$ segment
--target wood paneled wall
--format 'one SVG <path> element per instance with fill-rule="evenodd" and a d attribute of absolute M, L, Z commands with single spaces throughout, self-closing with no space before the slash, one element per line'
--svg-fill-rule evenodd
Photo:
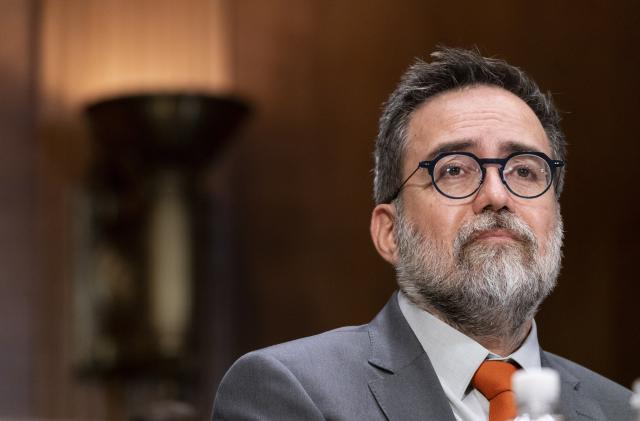
<path fill-rule="evenodd" d="M 37 237 L 38 222 L 37 213 L 37 156 L 33 130 L 34 112 L 34 48 L 35 43 L 34 20 L 34 1 L 9 0 L 0 3 L 0 76 L 0 144 L 2 148 L 0 159 L 0 353 L 0 417 L 14 417 L 24 415 L 34 403 L 36 394 L 34 378 L 37 368 L 39 326 L 42 278 Z"/>

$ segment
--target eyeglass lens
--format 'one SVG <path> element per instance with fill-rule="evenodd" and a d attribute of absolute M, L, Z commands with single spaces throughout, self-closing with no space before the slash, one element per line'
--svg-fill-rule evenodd
<path fill-rule="evenodd" d="M 453 198 L 462 198 L 474 193 L 482 182 L 482 170 L 478 161 L 467 155 L 454 155 L 446 155 L 438 161 L 433 170 L 433 179 L 438 189 L 444 194 Z M 511 191 L 516 194 L 525 197 L 534 197 L 545 191 L 551 182 L 551 171 L 546 160 L 536 155 L 523 154 L 514 156 L 506 162 L 503 171 L 504 180 Z"/>

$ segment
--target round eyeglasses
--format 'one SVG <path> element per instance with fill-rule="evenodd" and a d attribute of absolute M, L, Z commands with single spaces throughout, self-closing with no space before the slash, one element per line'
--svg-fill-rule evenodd
<path fill-rule="evenodd" d="M 395 200 L 405 185 L 419 169 L 427 169 L 433 185 L 439 193 L 449 198 L 456 199 L 464 199 L 476 193 L 484 181 L 486 174 L 485 164 L 499 165 L 499 174 L 503 183 L 512 194 L 522 198 L 532 199 L 540 196 L 546 192 L 553 182 L 556 170 L 564 166 L 564 161 L 551 159 L 545 154 L 541 152 L 516 152 L 504 158 L 478 158 L 474 154 L 466 152 L 449 152 L 438 155 L 434 160 L 420 162 L 415 170 L 405 179 L 392 197 L 385 203 L 389 203 Z"/>

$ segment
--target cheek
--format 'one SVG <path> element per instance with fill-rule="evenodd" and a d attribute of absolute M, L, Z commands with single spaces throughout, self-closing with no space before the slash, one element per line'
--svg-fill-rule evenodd
<path fill-rule="evenodd" d="M 467 215 L 472 212 L 468 206 L 453 205 L 449 205 L 441 203 L 437 200 L 432 200 L 421 206 L 416 215 L 415 223 L 424 234 L 428 235 L 435 240 L 449 247 L 452 246 L 459 230 Z"/>
<path fill-rule="evenodd" d="M 527 222 L 533 230 L 540 243 L 540 248 L 544 248 L 546 244 L 551 237 L 558 222 L 558 209 L 556 204 L 555 204 L 531 213 Z"/>

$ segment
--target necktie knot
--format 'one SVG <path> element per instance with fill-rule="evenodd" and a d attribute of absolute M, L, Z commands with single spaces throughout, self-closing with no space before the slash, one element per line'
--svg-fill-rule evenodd
<path fill-rule="evenodd" d="M 472 382 L 473 386 L 478 390 L 489 400 L 500 393 L 511 390 L 511 377 L 517 369 L 513 364 L 503 361 L 493 360 L 488 360 L 483 362 L 474 375 Z"/>
<path fill-rule="evenodd" d="M 484 395 L 490 404 L 490 421 L 506 420 L 515 416 L 516 411 L 514 395 L 511 389 L 511 377 L 517 369 L 513 364 L 503 361 L 496 361 L 486 360 L 480 366 L 474 375 L 472 381 L 473 386 Z"/>

